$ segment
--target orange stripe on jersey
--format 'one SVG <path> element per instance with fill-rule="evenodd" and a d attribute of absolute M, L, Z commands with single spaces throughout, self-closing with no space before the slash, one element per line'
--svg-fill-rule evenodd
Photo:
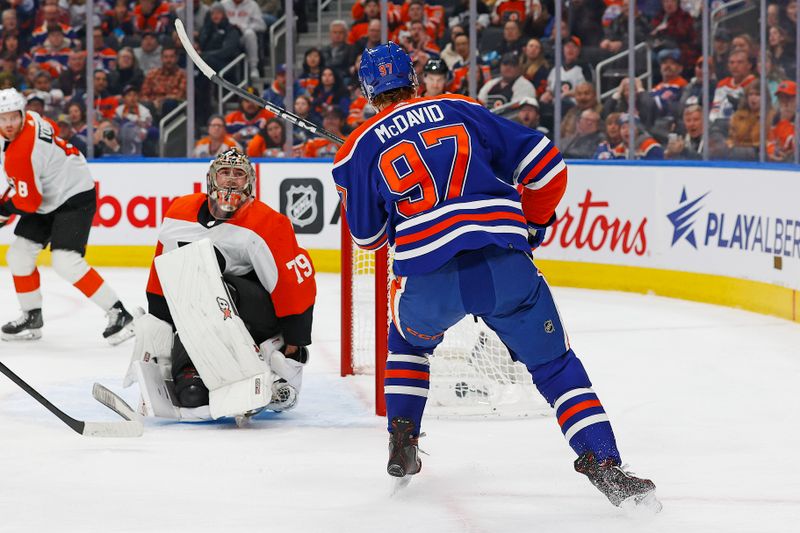
<path fill-rule="evenodd" d="M 23 276 L 13 276 L 13 280 L 16 292 L 19 293 L 25 293 L 32 292 L 40 288 L 40 277 L 38 269 L 35 268 L 33 272 L 29 275 Z"/>
<path fill-rule="evenodd" d="M 565 192 L 567 184 L 567 169 L 565 168 L 544 187 L 537 190 L 532 190 L 524 187 L 522 194 L 522 207 L 526 220 L 536 224 L 545 224 L 551 217 Z"/>
<path fill-rule="evenodd" d="M 526 176 L 521 183 L 524 185 L 526 185 L 534 180 L 538 176 L 541 171 L 555 156 L 559 154 L 558 149 L 553 145 L 548 152 L 531 170 Z"/>
<path fill-rule="evenodd" d="M 384 377 L 388 379 L 393 378 L 415 379 L 429 381 L 429 372 L 411 370 L 395 369 L 386 369 L 385 372 Z"/>
<path fill-rule="evenodd" d="M 32 158 L 36 137 L 36 126 L 31 116 L 26 113 L 24 124 L 21 132 L 12 142 L 7 145 L 4 169 L 8 177 L 13 180 L 16 193 L 12 199 L 13 206 L 19 210 L 29 213 L 34 213 L 41 204 L 42 200 L 42 195 L 37 185 L 32 162 Z"/>
<path fill-rule="evenodd" d="M 438 233 L 462 221 L 471 221 L 475 222 L 501 220 L 514 220 L 524 224 L 526 223 L 525 218 L 516 213 L 503 211 L 505 212 L 497 212 L 474 214 L 463 214 L 454 216 L 424 230 L 414 233 L 396 237 L 395 241 L 396 245 L 403 245 L 416 242 Z"/>
<path fill-rule="evenodd" d="M 151 264 L 150 271 L 146 287 L 146 292 L 157 295 L 163 296 L 163 291 L 155 267 L 154 260 Z M 163 252 L 163 244 L 159 241 L 156 247 L 154 258 L 160 256 Z"/>
<path fill-rule="evenodd" d="M 82 292 L 85 296 L 90 297 L 100 288 L 104 281 L 102 277 L 91 267 L 88 272 L 80 279 L 74 283 L 75 287 Z"/>
<path fill-rule="evenodd" d="M 575 405 L 569 409 L 564 412 L 558 419 L 559 425 L 563 425 L 565 421 L 566 421 L 575 414 L 590 408 L 595 407 L 602 407 L 600 400 L 586 400 Z"/>
<path fill-rule="evenodd" d="M 199 210 L 203 203 L 207 201 L 207 197 L 205 193 L 194 193 L 177 198 L 171 203 L 163 218 L 169 218 L 191 222 L 197 222 L 197 218 Z"/>

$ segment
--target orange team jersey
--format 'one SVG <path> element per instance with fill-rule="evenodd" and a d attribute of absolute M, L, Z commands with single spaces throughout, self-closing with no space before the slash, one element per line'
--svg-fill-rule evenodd
<path fill-rule="evenodd" d="M 251 139 L 247 146 L 246 154 L 250 157 L 284 157 L 283 147 L 268 147 L 264 138 L 260 133 Z"/>
<path fill-rule="evenodd" d="M 211 139 L 207 136 L 202 138 L 195 143 L 194 153 L 194 157 L 214 157 L 231 148 L 235 148 L 240 151 L 242 150 L 241 145 L 231 136 L 226 134 L 220 146 L 215 152 L 211 153 Z"/>
<path fill-rule="evenodd" d="M 10 201 L 15 209 L 22 212 L 43 214 L 52 212 L 72 196 L 93 189 L 95 185 L 85 159 L 78 149 L 55 135 L 53 127 L 37 113 L 27 111 L 21 133 L 10 143 L 0 136 L 0 162 L 11 186 Z"/>
<path fill-rule="evenodd" d="M 769 130 L 767 149 L 767 153 L 774 156 L 777 152 L 784 156 L 788 153 L 793 152 L 795 139 L 794 140 L 795 133 L 793 120 L 781 120 Z"/>
<path fill-rule="evenodd" d="M 258 200 L 254 200 L 236 211 L 232 217 L 224 221 L 215 221 L 208 213 L 206 193 L 195 193 L 178 198 L 168 207 L 159 233 L 155 256 L 172 251 L 181 243 L 198 241 L 205 238 L 210 240 L 219 256 L 223 258 L 221 266 L 222 273 L 239 276 L 254 272 L 260 283 L 270 294 L 278 318 L 302 314 L 314 304 L 316 292 L 313 264 L 307 252 L 297 244 L 292 224 L 288 218 Z M 148 301 L 153 302 L 152 296 L 163 297 L 163 291 L 153 262 L 147 285 Z"/>
<path fill-rule="evenodd" d="M 364 109 L 367 103 L 367 98 L 360 96 L 352 102 L 349 109 L 349 113 L 347 119 L 347 124 L 351 127 L 356 127 L 364 122 Z"/>
<path fill-rule="evenodd" d="M 327 139 L 321 138 L 316 138 L 308 141 L 303 145 L 303 157 L 308 158 L 333 158 L 338 151 L 339 145 Z"/>
<path fill-rule="evenodd" d="M 240 133 L 242 138 L 246 139 L 250 139 L 266 126 L 267 121 L 276 116 L 273 113 L 262 108 L 257 114 L 248 119 L 241 110 L 236 110 L 229 113 L 225 118 L 227 132 L 232 135 Z"/>

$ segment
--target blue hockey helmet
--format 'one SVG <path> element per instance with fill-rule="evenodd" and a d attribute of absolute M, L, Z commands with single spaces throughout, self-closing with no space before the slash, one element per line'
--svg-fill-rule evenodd
<path fill-rule="evenodd" d="M 389 42 L 370 49 L 366 49 L 363 53 L 359 70 L 359 77 L 363 94 L 371 102 L 376 95 L 395 89 L 403 87 L 416 87 L 418 83 L 416 72 L 409 56 L 400 46 L 390 40 Z"/>

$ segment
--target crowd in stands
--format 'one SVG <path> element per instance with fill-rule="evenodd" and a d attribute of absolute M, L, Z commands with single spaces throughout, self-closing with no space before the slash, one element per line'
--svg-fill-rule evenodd
<path fill-rule="evenodd" d="M 651 83 L 635 79 L 635 110 L 628 109 L 630 82 L 622 75 L 612 80 L 616 86 L 601 98 L 596 89 L 610 80 L 597 80 L 597 63 L 628 49 L 628 0 L 572 0 L 564 4 L 560 51 L 555 46 L 554 0 L 479 0 L 476 43 L 470 43 L 468 0 L 388 0 L 389 37 L 410 52 L 420 81 L 420 94 L 467 93 L 471 51 L 476 51 L 477 98 L 486 106 L 525 125 L 550 134 L 560 130 L 559 145 L 567 158 L 701 159 L 703 152 L 703 102 L 709 106 L 708 152 L 712 159 L 758 160 L 761 122 L 766 121 L 766 152 L 768 161 L 793 161 L 794 148 L 797 0 L 768 0 L 766 65 L 761 65 L 757 27 L 731 32 L 726 24 L 715 25 L 710 57 L 701 56 L 701 10 L 706 6 L 725 8 L 725 0 L 636 0 L 635 42 L 647 42 L 653 58 Z M 174 19 L 187 11 L 184 3 L 161 0 L 96 0 L 92 32 L 95 126 L 92 140 L 86 137 L 86 17 L 84 0 L 1 0 L 0 87 L 16 87 L 25 93 L 31 107 L 53 120 L 61 135 L 84 151 L 91 141 L 96 155 L 157 155 L 158 121 L 186 98 L 185 56 L 174 31 Z M 286 102 L 286 65 L 266 69 L 265 32 L 282 12 L 284 0 L 192 1 L 195 46 L 212 68 L 219 69 L 243 53 L 250 71 L 251 92 L 316 123 L 344 138 L 374 113 L 358 87 L 357 71 L 362 51 L 381 42 L 381 3 L 377 0 L 356 0 L 347 19 L 331 22 L 323 42 L 304 51 L 294 67 L 293 102 Z M 332 157 L 338 146 L 295 127 L 290 136 L 285 123 L 244 98 L 235 110 L 223 115 L 211 115 L 215 90 L 201 74 L 195 77 L 199 134 L 194 156 L 207 158 L 235 145 L 254 157 Z M 307 11 L 315 11 L 315 2 L 294 1 L 300 32 L 307 30 Z M 766 80 L 766 117 L 761 117 L 761 75 Z M 703 94 L 703 64 L 709 62 L 709 94 Z M 559 128 L 554 128 L 556 93 L 562 98 Z M 561 55 L 560 87 L 555 87 L 555 54 Z M 630 128 L 634 128 L 635 146 L 628 147 Z M 736 3 L 730 13 L 749 6 Z"/>

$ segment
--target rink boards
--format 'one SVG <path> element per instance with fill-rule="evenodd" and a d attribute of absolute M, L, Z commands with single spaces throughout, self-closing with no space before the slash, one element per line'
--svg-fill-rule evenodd
<path fill-rule="evenodd" d="M 557 211 L 558 220 L 534 257 L 551 284 L 577 287 L 645 292 L 738 307 L 800 321 L 800 210 L 795 199 L 800 198 L 800 184 L 796 167 L 785 165 L 675 164 L 636 162 L 570 162 L 568 190 Z M 178 196 L 204 190 L 208 161 L 166 160 L 151 162 L 117 160 L 90 164 L 98 187 L 98 207 L 87 256 L 95 266 L 149 266 L 161 219 L 171 200 Z M 257 196 L 292 219 L 301 245 L 310 250 L 318 271 L 338 271 L 340 230 L 338 198 L 330 176 L 331 161 L 265 160 L 257 163 Z M 13 235 L 7 227 L 0 234 L 0 245 L 6 247 Z"/>

